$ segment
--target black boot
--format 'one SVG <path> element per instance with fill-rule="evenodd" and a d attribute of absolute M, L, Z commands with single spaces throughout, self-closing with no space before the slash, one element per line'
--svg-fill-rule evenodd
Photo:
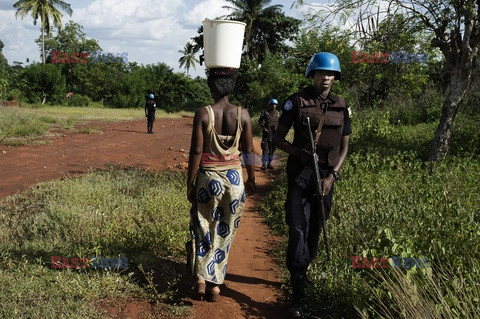
<path fill-rule="evenodd" d="M 307 282 L 306 270 L 296 270 L 291 273 L 292 295 L 292 305 L 289 309 L 289 316 L 293 318 L 298 318 L 302 317 L 303 313 L 303 308 L 302 308 L 305 295 L 305 290 Z"/>
<path fill-rule="evenodd" d="M 269 169 L 273 169 L 273 167 L 271 163 L 271 161 L 269 161 L 267 167 Z"/>

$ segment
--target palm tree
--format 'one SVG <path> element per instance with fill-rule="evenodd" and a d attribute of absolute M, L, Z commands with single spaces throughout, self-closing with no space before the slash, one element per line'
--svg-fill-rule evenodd
<path fill-rule="evenodd" d="M 256 47 L 261 45 L 259 42 L 256 46 L 254 42 L 264 38 L 264 35 L 269 32 L 268 28 L 273 26 L 271 19 L 276 16 L 283 13 L 281 11 L 282 5 L 276 5 L 268 6 L 271 2 L 271 0 L 225 0 L 233 5 L 231 6 L 223 6 L 223 8 L 232 10 L 231 14 L 227 15 L 227 18 L 244 22 L 246 23 L 246 51 L 249 56 L 256 59 L 260 54 L 259 50 L 268 50 L 268 48 Z"/>
<path fill-rule="evenodd" d="M 196 65 L 194 64 L 199 62 L 199 61 L 195 56 L 195 55 L 198 50 L 191 42 L 188 42 L 185 46 L 183 50 L 181 50 L 177 51 L 183 55 L 178 61 L 180 63 L 180 67 L 185 67 L 187 75 L 188 77 L 189 70 L 192 66 L 196 71 Z"/>
<path fill-rule="evenodd" d="M 16 17 L 20 16 L 23 19 L 30 11 L 35 26 L 39 18 L 41 20 L 42 44 L 42 56 L 43 64 L 45 64 L 45 40 L 44 36 L 45 30 L 49 35 L 52 21 L 55 27 L 62 28 L 62 20 L 63 15 L 57 7 L 66 12 L 70 17 L 74 11 L 71 8 L 70 4 L 60 0 L 19 0 L 12 6 L 17 10 Z"/>

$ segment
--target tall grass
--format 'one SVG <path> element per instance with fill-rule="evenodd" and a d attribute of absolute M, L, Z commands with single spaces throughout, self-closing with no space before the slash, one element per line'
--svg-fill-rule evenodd
<path fill-rule="evenodd" d="M 184 172 L 151 173 L 136 169 L 111 169 L 99 172 L 93 171 L 79 178 L 43 183 L 26 193 L 6 198 L 0 202 L 0 318 L 28 317 L 33 318 L 43 318 L 52 313 L 85 318 L 98 318 L 98 300 L 107 299 L 114 300 L 134 297 L 149 298 L 155 301 L 178 300 L 176 282 L 182 276 L 184 268 L 183 252 L 188 233 L 189 205 L 185 198 Z M 51 256 L 59 256 L 67 258 L 86 257 L 128 258 L 128 269 L 114 268 L 105 270 L 95 269 L 51 269 Z"/>
<path fill-rule="evenodd" d="M 436 123 L 422 123 L 406 126 L 394 125 L 389 122 L 388 114 L 377 112 L 369 112 L 354 118 L 354 128 L 350 153 L 342 173 L 342 181 L 336 184 L 332 213 L 327 225 L 332 259 L 328 264 L 325 259 L 324 246 L 320 244 L 319 257 L 310 265 L 309 274 L 312 281 L 309 291 L 307 303 L 312 314 L 334 318 L 372 317 L 399 318 L 423 318 L 420 311 L 434 307 L 431 318 L 468 318 L 478 314 L 479 303 L 472 301 L 478 299 L 480 288 L 477 271 L 480 267 L 480 214 L 480 155 L 476 147 L 480 142 L 478 130 L 473 131 L 474 123 L 461 115 L 454 132 L 453 146 L 449 157 L 432 165 L 426 162 Z M 431 267 L 426 270 L 408 270 L 395 271 L 389 268 L 380 273 L 375 269 L 352 269 L 351 256 L 374 257 L 428 257 Z M 273 190 L 262 204 L 263 213 L 278 232 L 287 234 L 283 205 L 286 195 L 286 177 L 283 173 L 272 185 Z M 415 308 L 419 311 L 415 317 Z"/>
<path fill-rule="evenodd" d="M 406 272 L 399 269 L 374 270 L 372 275 L 384 289 L 379 289 L 372 288 L 371 291 L 374 296 L 374 302 L 370 309 L 381 318 L 397 318 L 454 319 L 459 318 L 472 319 L 480 317 L 480 310 L 479 306 L 480 300 L 480 278 L 478 274 L 478 268 L 473 268 L 470 274 L 455 273 L 450 266 L 442 265 L 434 272 L 429 269 L 421 271 L 414 271 Z M 357 308 L 364 318 L 369 318 L 368 313 Z M 388 298 L 385 302 L 384 288 L 387 292 Z"/>
<path fill-rule="evenodd" d="M 7 138 L 16 137 L 33 137 L 45 134 L 48 130 L 49 127 L 58 122 L 57 118 L 50 116 L 24 112 L 17 108 L 4 108 L 0 110 L 0 143 Z"/>

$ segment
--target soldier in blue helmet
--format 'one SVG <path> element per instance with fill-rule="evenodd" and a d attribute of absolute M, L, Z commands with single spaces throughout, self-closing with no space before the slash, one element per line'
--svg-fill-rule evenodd
<path fill-rule="evenodd" d="M 154 99 L 155 98 L 154 94 L 150 93 L 147 98 L 147 100 L 145 106 L 145 114 L 147 118 L 147 131 L 149 134 L 153 134 L 153 124 L 155 120 L 155 117 L 156 103 Z"/>
<path fill-rule="evenodd" d="M 261 144 L 262 152 L 262 164 L 261 169 L 264 170 L 267 168 L 271 169 L 273 168 L 272 164 L 275 148 L 273 141 L 274 135 L 276 131 L 280 114 L 276 109 L 278 102 L 276 99 L 272 98 L 269 102 L 266 110 L 262 112 L 262 113 L 259 119 L 259 125 L 263 128 L 262 133 L 262 140 Z"/>
<path fill-rule="evenodd" d="M 350 120 L 347 103 L 344 99 L 331 93 L 331 89 L 335 81 L 341 78 L 340 62 L 334 54 L 326 52 L 321 52 L 312 56 L 305 73 L 306 77 L 312 78 L 312 84 L 289 97 L 283 105 L 283 111 L 280 118 L 274 142 L 277 147 L 289 154 L 286 169 L 288 180 L 288 187 L 287 198 L 285 205 L 286 213 L 286 219 L 289 229 L 289 234 L 286 263 L 291 276 L 292 296 L 292 305 L 289 311 L 290 317 L 302 317 L 302 308 L 307 280 L 307 268 L 317 254 L 320 235 L 323 221 L 320 217 L 318 203 L 315 197 L 315 176 L 311 151 L 310 133 L 308 131 L 307 116 L 310 120 L 312 133 L 316 142 L 324 201 L 325 214 L 327 219 L 331 208 L 334 183 L 340 180 L 340 171 L 347 155 L 351 130 Z M 294 138 L 292 143 L 288 142 L 285 138 L 292 125 L 294 130 Z"/>

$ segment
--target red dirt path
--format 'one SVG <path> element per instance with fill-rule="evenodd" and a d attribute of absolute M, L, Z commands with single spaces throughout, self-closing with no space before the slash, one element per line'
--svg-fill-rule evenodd
<path fill-rule="evenodd" d="M 146 134 L 146 121 L 142 120 L 125 122 L 107 123 L 88 123 L 84 125 L 103 132 L 92 134 L 76 134 L 72 132 L 63 132 L 48 145 L 12 147 L 0 146 L 0 198 L 25 190 L 39 182 L 82 174 L 91 168 L 104 168 L 109 165 L 142 167 L 147 170 L 160 170 L 168 168 L 184 169 L 187 163 L 192 121 L 192 117 L 179 119 L 157 119 L 154 128 L 155 134 Z M 270 235 L 255 207 L 265 193 L 265 184 L 271 176 L 271 171 L 264 172 L 256 168 L 257 194 L 248 197 L 243 219 L 230 255 L 229 269 L 219 302 L 213 303 L 191 300 L 193 311 L 191 318 L 207 319 L 222 318 L 286 318 L 288 305 L 284 302 L 279 267 L 268 254 L 268 250 L 276 245 L 278 239 Z M 137 301 L 126 305 L 115 317 L 122 318 L 140 318 L 155 315 L 149 312 L 147 302 Z M 259 140 L 255 141 L 256 153 L 259 149 Z"/>

